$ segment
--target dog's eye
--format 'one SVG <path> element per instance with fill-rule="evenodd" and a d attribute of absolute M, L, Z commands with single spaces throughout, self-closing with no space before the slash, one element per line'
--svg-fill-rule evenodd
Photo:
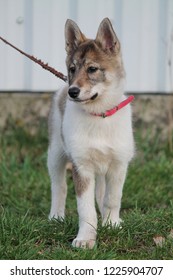
<path fill-rule="evenodd" d="M 96 67 L 90 66 L 89 68 L 88 66 L 87 72 L 92 74 L 93 73 L 94 73 L 99 69 Z"/>
<path fill-rule="evenodd" d="M 70 73 L 74 74 L 76 69 L 75 66 L 71 66 L 69 69 Z"/>

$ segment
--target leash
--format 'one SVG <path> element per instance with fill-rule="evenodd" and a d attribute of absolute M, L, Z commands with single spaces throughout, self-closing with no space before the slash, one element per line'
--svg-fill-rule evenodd
<path fill-rule="evenodd" d="M 6 44 L 10 46 L 19 52 L 23 55 L 27 57 L 33 61 L 38 64 L 43 68 L 46 70 L 47 70 L 53 74 L 57 77 L 61 79 L 65 82 L 67 82 L 67 76 L 66 76 L 52 67 L 47 64 L 49 63 L 45 63 L 40 59 L 38 59 L 32 55 L 30 55 L 21 50 L 13 45 L 9 42 L 0 36 L 0 40 L 1 40 Z"/>

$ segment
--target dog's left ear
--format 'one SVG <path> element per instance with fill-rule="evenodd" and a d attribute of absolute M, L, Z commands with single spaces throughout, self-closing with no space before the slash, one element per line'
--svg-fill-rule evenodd
<path fill-rule="evenodd" d="M 100 45 L 101 45 L 102 49 L 105 51 L 118 53 L 118 52 L 120 49 L 120 43 L 114 31 L 111 23 L 109 19 L 107 18 L 105 18 L 100 24 L 100 26 L 99 26 L 96 38 L 96 42 Z"/>

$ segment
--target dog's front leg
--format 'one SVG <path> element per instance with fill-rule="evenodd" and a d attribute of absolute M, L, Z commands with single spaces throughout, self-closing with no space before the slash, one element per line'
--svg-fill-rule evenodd
<path fill-rule="evenodd" d="M 95 201 L 94 197 L 95 189 L 95 183 L 94 174 L 79 171 L 76 167 L 73 167 L 73 178 L 75 186 L 77 198 L 77 203 L 79 218 L 79 230 L 77 236 L 73 241 L 72 245 L 75 247 L 88 248 L 92 249 L 94 247 L 96 239 L 97 221 L 97 217 L 95 207 Z"/>
<path fill-rule="evenodd" d="M 103 225 L 108 224 L 115 225 L 119 225 L 121 221 L 119 217 L 119 215 L 121 203 L 122 192 L 125 179 L 127 170 L 127 164 L 121 163 L 119 164 L 111 167 L 109 171 L 106 176 L 106 188 L 104 200 L 103 205 Z"/>

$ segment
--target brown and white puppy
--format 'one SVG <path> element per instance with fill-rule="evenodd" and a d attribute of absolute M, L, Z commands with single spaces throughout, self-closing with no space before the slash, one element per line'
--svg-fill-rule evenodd
<path fill-rule="evenodd" d="M 67 20 L 65 27 L 65 33 L 67 57 L 66 61 L 68 73 L 68 78 L 69 84 L 57 92 L 54 97 L 49 121 L 50 131 L 50 142 L 48 152 L 48 167 L 51 180 L 52 198 L 52 202 L 50 214 L 50 218 L 64 218 L 66 196 L 67 192 L 66 176 L 66 165 L 69 160 L 73 165 L 73 177 L 77 198 L 77 204 L 79 216 L 79 231 L 72 244 L 74 247 L 93 248 L 96 242 L 97 222 L 97 216 L 95 208 L 95 195 L 102 216 L 103 224 L 111 223 L 113 225 L 118 225 L 120 221 L 119 215 L 123 186 L 128 165 L 134 153 L 134 144 L 131 121 L 131 112 L 130 105 L 124 107 L 116 113 L 110 113 L 126 98 L 124 95 L 124 86 L 125 74 L 122 60 L 120 44 L 109 19 L 105 18 L 100 25 L 95 40 L 87 39 L 81 32 L 76 23 L 71 20 Z M 108 111 L 108 117 L 103 118 L 100 116 L 106 116 Z"/>

